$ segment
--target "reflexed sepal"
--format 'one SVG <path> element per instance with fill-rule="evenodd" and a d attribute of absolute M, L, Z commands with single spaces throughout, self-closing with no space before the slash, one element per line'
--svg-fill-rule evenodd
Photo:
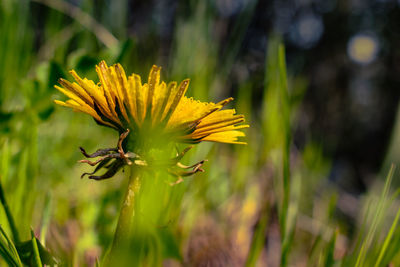
<path fill-rule="evenodd" d="M 175 166 L 168 169 L 168 173 L 177 178 L 178 179 L 174 182 L 169 184 L 172 186 L 180 183 L 184 181 L 182 177 L 187 177 L 192 175 L 198 172 L 204 172 L 204 170 L 200 167 L 208 160 L 203 160 L 191 166 L 186 166 L 182 164 L 179 161 Z M 190 170 L 184 170 L 186 169 L 192 169 Z"/>
<path fill-rule="evenodd" d="M 128 129 L 120 135 L 118 142 L 117 148 L 113 148 L 99 149 L 92 154 L 88 154 L 81 146 L 80 149 L 83 155 L 87 158 L 94 158 L 99 157 L 96 161 L 85 160 L 79 160 L 78 162 L 82 163 L 86 163 L 92 166 L 96 166 L 95 170 L 90 173 L 83 173 L 81 177 L 82 179 L 85 175 L 89 175 L 89 179 L 100 180 L 108 179 L 112 177 L 125 165 L 132 165 L 132 160 L 139 159 L 138 155 L 131 152 L 125 153 L 123 149 L 122 144 L 124 140 L 128 135 L 131 130 Z M 98 176 L 94 174 L 98 171 L 104 167 L 108 170 L 102 175 Z"/>
<path fill-rule="evenodd" d="M 180 161 L 183 157 L 193 146 L 186 147 L 183 151 L 177 153 L 176 157 L 168 160 L 153 160 L 149 163 L 138 155 L 132 152 L 125 152 L 123 148 L 123 142 L 127 137 L 130 131 L 128 129 L 120 135 L 117 147 L 115 148 L 98 149 L 95 153 L 89 154 L 81 147 L 80 148 L 83 155 L 87 158 L 98 158 L 97 160 L 93 161 L 86 159 L 77 161 L 81 163 L 86 163 L 92 166 L 97 166 L 92 173 L 83 173 L 81 177 L 82 179 L 85 175 L 89 175 L 89 179 L 102 180 L 112 178 L 120 169 L 126 165 L 133 165 L 138 168 L 149 171 L 159 170 L 163 170 L 167 172 L 178 179 L 170 185 L 175 185 L 183 181 L 183 177 L 190 176 L 198 172 L 204 172 L 202 166 L 206 160 L 203 160 L 193 165 L 189 166 L 183 165 Z M 93 175 L 103 168 L 107 169 L 103 175 Z"/>

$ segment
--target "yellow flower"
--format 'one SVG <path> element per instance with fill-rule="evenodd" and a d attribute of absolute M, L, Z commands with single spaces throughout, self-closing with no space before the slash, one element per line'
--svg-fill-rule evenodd
<path fill-rule="evenodd" d="M 70 99 L 64 102 L 55 99 L 55 103 L 90 115 L 100 124 L 114 128 L 123 134 L 128 128 L 135 138 L 144 139 L 150 132 L 162 139 L 166 136 L 173 138 L 166 140 L 188 143 L 197 143 L 203 141 L 210 141 L 226 143 L 245 144 L 237 139 L 243 137 L 244 133 L 237 130 L 248 127 L 248 125 L 237 125 L 244 122 L 244 115 L 236 115 L 234 109 L 220 110 L 234 98 L 229 98 L 218 103 L 211 103 L 201 102 L 185 96 L 189 83 L 189 79 L 183 80 L 179 85 L 175 82 L 166 83 L 160 80 L 160 68 L 155 65 L 151 68 L 147 83 L 142 84 L 141 77 L 135 73 L 127 77 L 122 66 L 118 64 L 109 67 L 103 60 L 96 68 L 100 81 L 97 85 L 92 81 L 78 76 L 74 70 L 70 71 L 76 82 L 72 83 L 64 79 L 58 80 L 62 87 L 54 86 Z"/>

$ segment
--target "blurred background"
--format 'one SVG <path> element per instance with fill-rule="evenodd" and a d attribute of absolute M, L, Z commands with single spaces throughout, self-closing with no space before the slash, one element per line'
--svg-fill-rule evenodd
<path fill-rule="evenodd" d="M 186 163 L 207 158 L 205 172 L 185 179 L 184 183 L 168 189 L 166 204 L 149 198 L 142 202 L 169 211 L 157 224 L 161 230 L 151 235 L 157 240 L 155 248 L 149 245 L 142 259 L 150 266 L 208 266 L 278 266 L 327 266 L 335 264 L 375 263 L 380 256 L 379 264 L 400 264 L 400 232 L 394 228 L 391 236 L 389 229 L 398 218 L 399 200 L 380 193 L 386 181 L 392 181 L 392 191 L 400 186 L 398 175 L 387 176 L 391 163 L 400 163 L 400 120 L 398 113 L 400 74 L 400 31 L 400 2 L 395 0 L 217 0 L 195 1 L 161 0 L 135 1 L 87 0 L 0 0 L 0 178 L 22 239 L 28 239 L 31 226 L 44 246 L 69 266 L 93 266 L 97 259 L 101 260 L 111 242 L 126 181 L 124 172 L 104 183 L 79 178 L 89 167 L 76 163 L 82 156 L 77 147 L 82 146 L 88 151 L 116 145 L 117 132 L 99 126 L 88 116 L 55 106 L 53 99 L 66 99 L 53 88 L 59 77 L 73 80 L 68 71 L 73 68 L 82 76 L 98 81 L 94 66 L 104 59 L 108 64 L 121 63 L 127 74 L 138 73 L 144 80 L 153 64 L 162 66 L 162 81 L 191 79 L 188 95 L 203 101 L 217 102 L 230 96 L 236 98 L 232 107 L 252 125 L 246 132 L 247 146 L 200 144 L 185 158 Z M 5 215 L 0 213 L 0 224 L 10 233 Z M 384 246 L 388 236 L 392 237 L 390 245 Z"/>

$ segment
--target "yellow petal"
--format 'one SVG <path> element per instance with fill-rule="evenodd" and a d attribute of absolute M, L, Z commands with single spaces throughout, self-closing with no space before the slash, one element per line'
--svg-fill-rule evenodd
<path fill-rule="evenodd" d="M 201 102 L 184 96 L 181 100 L 175 111 L 168 122 L 168 128 L 172 128 L 189 122 L 193 122 L 197 121 L 201 119 L 206 115 L 212 113 L 210 112 L 215 111 L 221 107 L 214 103 Z"/>
<path fill-rule="evenodd" d="M 203 138 L 202 141 L 208 141 L 225 143 L 238 144 L 248 144 L 245 142 L 238 141 L 238 137 L 244 137 L 245 135 L 243 132 L 239 131 L 227 131 L 229 132 L 225 132 L 215 133 Z"/>
<path fill-rule="evenodd" d="M 75 83 L 71 83 L 68 81 L 63 79 L 59 79 L 59 83 L 66 89 L 72 92 L 82 100 L 91 106 L 93 106 L 93 100 L 82 87 Z"/>
<path fill-rule="evenodd" d="M 200 124 L 196 127 L 197 133 L 210 131 L 212 130 L 238 124 L 244 122 L 244 117 L 240 115 L 237 116 L 233 117 L 232 118 L 221 121 L 215 123 L 209 124 L 205 127 L 204 126 L 200 126 Z"/>
<path fill-rule="evenodd" d="M 182 81 L 178 87 L 174 90 L 176 92 L 172 92 L 173 98 L 169 99 L 166 107 L 166 111 L 165 116 L 162 120 L 166 123 L 168 123 L 175 110 L 180 102 L 182 98 L 185 94 L 188 88 L 190 80 L 188 79 L 187 79 Z"/>
<path fill-rule="evenodd" d="M 250 127 L 248 126 L 250 125 L 228 125 L 226 126 L 216 127 L 209 129 L 199 131 L 196 129 L 191 135 L 194 140 L 203 136 L 209 135 L 215 133 L 222 132 L 226 132 L 234 130 L 237 130 Z"/>
<path fill-rule="evenodd" d="M 117 100 L 122 114 L 127 122 L 129 122 L 129 118 L 126 111 L 125 107 L 126 95 L 126 89 L 127 85 L 125 73 L 123 71 L 122 67 L 118 67 L 118 65 L 114 65 L 116 66 L 111 66 L 109 69 L 109 78 L 111 82 L 111 86 L 113 86 L 114 87 L 117 94 Z"/>
<path fill-rule="evenodd" d="M 139 125 L 137 105 L 136 92 L 136 82 L 134 76 L 135 75 L 132 75 L 128 77 L 128 84 L 127 93 L 128 101 L 130 112 L 130 114 L 135 121 L 137 125 Z"/>
<path fill-rule="evenodd" d="M 155 93 L 157 94 L 156 89 L 157 91 L 160 80 L 160 72 L 161 68 L 154 65 L 153 65 L 148 78 L 148 89 L 147 96 L 146 113 L 149 118 L 152 114 L 153 108 L 153 97 Z"/>
<path fill-rule="evenodd" d="M 226 110 L 221 110 L 213 113 L 201 120 L 201 121 L 197 128 L 202 128 L 211 126 L 216 124 L 238 119 L 244 117 L 241 115 L 235 115 L 236 112 L 235 109 L 228 109 Z"/>
<path fill-rule="evenodd" d="M 73 92 L 65 89 L 56 85 L 54 87 L 62 93 L 71 99 L 72 99 L 79 103 L 80 104 L 86 104 L 82 99 Z"/>
<path fill-rule="evenodd" d="M 234 99 L 233 97 L 229 97 L 229 98 L 223 100 L 217 103 L 217 105 L 221 106 L 222 107 L 233 101 Z"/>
<path fill-rule="evenodd" d="M 88 106 L 83 106 L 74 100 L 68 100 L 65 102 L 57 100 L 54 100 L 55 103 L 59 105 L 71 108 L 75 111 L 77 111 L 91 115 L 92 117 L 101 123 L 102 123 L 113 128 L 117 128 L 115 126 L 108 122 L 103 121 L 100 117 L 96 112 L 95 110 Z"/>
<path fill-rule="evenodd" d="M 81 79 L 74 70 L 69 71 L 71 74 L 77 82 L 89 95 L 94 101 L 97 105 L 103 114 L 107 117 L 109 117 L 111 113 L 108 106 L 106 99 L 102 90 L 99 86 L 98 86 L 92 81 L 85 78 Z"/>
<path fill-rule="evenodd" d="M 120 125 L 122 125 L 115 110 L 115 99 L 117 94 L 116 91 L 115 86 L 112 86 L 109 75 L 108 71 L 108 67 L 104 61 L 101 61 L 99 65 L 97 66 L 96 67 L 96 71 L 100 80 L 101 86 L 103 90 L 109 109 L 111 113 L 111 119 L 116 122 Z"/>
<path fill-rule="evenodd" d="M 167 96 L 167 91 L 168 89 L 165 82 L 162 82 L 157 86 L 153 96 L 153 100 L 152 117 L 152 121 L 153 125 L 159 124 L 159 121 L 160 115 L 163 111 L 164 107 L 163 108 L 163 103 L 166 102 L 165 100 Z"/>
<path fill-rule="evenodd" d="M 137 106 L 138 118 L 141 123 L 143 122 L 146 115 L 146 110 L 147 106 L 146 101 L 147 103 L 147 98 L 148 84 L 145 84 L 141 85 L 140 82 L 140 76 L 136 75 L 135 78 L 136 90 L 136 94 L 137 98 L 136 100 Z"/>
<path fill-rule="evenodd" d="M 173 81 L 174 82 L 170 82 L 165 90 L 160 90 L 159 97 L 158 95 L 160 109 L 158 110 L 158 114 L 155 115 L 154 121 L 158 123 L 165 117 L 166 113 L 166 108 L 168 103 L 171 98 L 171 93 L 176 89 L 177 83 Z"/>

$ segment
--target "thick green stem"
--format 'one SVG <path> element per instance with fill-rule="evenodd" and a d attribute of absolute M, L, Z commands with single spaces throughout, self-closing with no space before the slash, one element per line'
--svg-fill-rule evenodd
<path fill-rule="evenodd" d="M 111 263 L 115 261 L 115 257 L 119 254 L 119 250 L 124 248 L 127 244 L 130 236 L 130 232 L 133 218 L 135 214 L 135 200 L 139 192 L 141 184 L 139 172 L 136 170 L 132 169 L 131 174 L 129 178 L 129 182 L 121 209 L 117 226 L 114 236 L 112 247 L 109 255 L 108 262 Z"/>

